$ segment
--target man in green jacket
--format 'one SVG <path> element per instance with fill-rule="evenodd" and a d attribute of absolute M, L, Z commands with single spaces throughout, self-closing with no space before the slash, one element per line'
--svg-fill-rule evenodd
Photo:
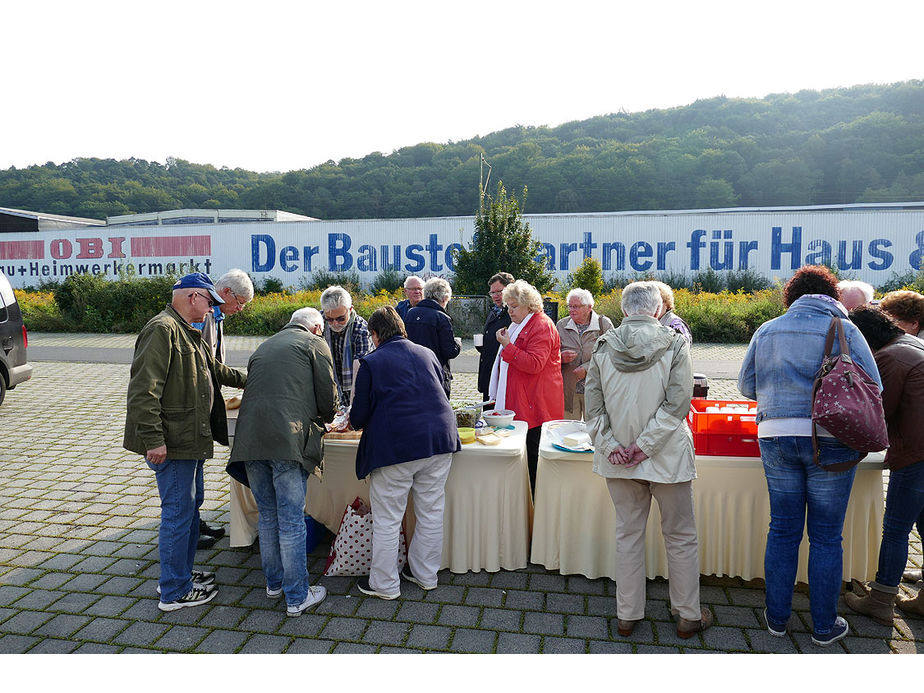
<path fill-rule="evenodd" d="M 144 455 L 148 465 L 155 473 L 161 502 L 159 608 L 168 611 L 206 603 L 215 597 L 214 573 L 193 570 L 199 531 L 199 509 L 204 498 L 203 461 L 214 454 L 213 439 L 228 445 L 227 420 L 220 386 L 244 387 L 246 374 L 215 361 L 200 332 L 190 324 L 201 320 L 212 306 L 222 301 L 206 275 L 194 272 L 174 284 L 171 304 L 146 324 L 136 340 L 127 397 L 127 412 L 123 443 L 126 449 Z"/>
<path fill-rule="evenodd" d="M 234 444 L 228 470 L 238 480 L 250 486 L 259 511 L 258 525 L 261 560 L 266 582 L 266 595 L 273 599 L 285 594 L 288 616 L 296 617 L 326 597 L 325 587 L 310 585 L 307 565 L 304 511 L 307 477 L 321 463 L 324 423 L 333 421 L 338 405 L 338 391 L 334 376 L 332 355 L 323 336 L 323 318 L 315 308 L 303 308 L 294 312 L 288 324 L 279 332 L 261 344 L 251 356 L 248 366 L 248 378 L 237 422 Z M 241 475 L 243 465 L 247 476 Z"/>

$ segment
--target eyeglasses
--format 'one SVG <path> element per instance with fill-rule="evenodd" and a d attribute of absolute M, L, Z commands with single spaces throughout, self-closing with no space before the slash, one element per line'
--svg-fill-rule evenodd
<path fill-rule="evenodd" d="M 192 292 L 192 294 L 205 298 L 208 303 L 209 307 L 214 307 L 215 303 L 215 302 L 209 295 L 198 293 L 200 292 Z"/>
<path fill-rule="evenodd" d="M 488 293 L 492 296 L 501 295 L 503 292 L 503 290 L 499 290 L 497 291 L 491 291 Z"/>
<path fill-rule="evenodd" d="M 243 310 L 246 305 L 247 305 L 247 301 L 241 299 L 237 294 L 232 291 L 231 294 L 234 298 L 237 304 L 239 310 Z"/>
<path fill-rule="evenodd" d="M 333 317 L 324 316 L 324 320 L 329 323 L 333 322 L 340 323 L 345 323 L 348 319 L 348 314 L 337 317 Z"/>
<path fill-rule="evenodd" d="M 423 287 L 409 287 L 405 289 L 405 291 L 410 292 L 421 292 L 423 291 Z"/>

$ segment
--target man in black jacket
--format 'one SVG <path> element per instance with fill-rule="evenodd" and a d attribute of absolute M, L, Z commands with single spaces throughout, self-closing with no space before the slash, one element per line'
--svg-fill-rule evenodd
<path fill-rule="evenodd" d="M 455 337 L 451 318 L 445 309 L 452 295 L 451 285 L 444 279 L 437 277 L 429 279 L 424 286 L 423 299 L 407 312 L 404 322 L 408 339 L 415 343 L 428 348 L 435 353 L 443 369 L 443 386 L 447 396 L 450 397 L 452 376 L 449 361 L 458 356 L 461 350 L 461 340 Z"/>
<path fill-rule="evenodd" d="M 506 272 L 499 272 L 489 279 L 489 292 L 494 303 L 488 314 L 482 336 L 483 342 L 480 346 L 476 344 L 476 349 L 480 352 L 477 389 L 483 394 L 484 402 L 489 399 L 488 392 L 490 384 L 491 372 L 499 347 L 496 337 L 497 329 L 510 326 L 511 320 L 506 308 L 503 304 L 502 295 L 503 290 L 506 286 L 514 281 L 514 277 Z"/>

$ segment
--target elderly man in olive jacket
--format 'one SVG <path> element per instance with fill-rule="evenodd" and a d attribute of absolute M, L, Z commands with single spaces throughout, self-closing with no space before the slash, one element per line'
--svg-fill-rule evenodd
<path fill-rule="evenodd" d="M 172 303 L 146 324 L 136 341 L 127 396 L 127 409 L 123 445 L 127 449 L 142 455 L 155 474 L 161 502 L 161 521 L 159 533 L 160 578 L 158 587 L 161 597 L 159 608 L 165 612 L 206 603 L 216 596 L 213 573 L 192 570 L 199 534 L 199 509 L 204 498 L 203 461 L 214 454 L 213 439 L 228 445 L 226 412 L 220 389 L 222 385 L 244 387 L 246 374 L 216 361 L 192 322 L 200 321 L 213 305 L 222 301 L 205 274 L 196 273 L 185 276 L 173 286 Z"/>
<path fill-rule="evenodd" d="M 248 382 L 243 396 L 228 473 L 251 487 L 259 512 L 258 526 L 261 558 L 268 598 L 285 595 L 288 616 L 296 617 L 325 598 L 325 587 L 310 585 L 307 564 L 304 510 L 307 476 L 321 463 L 324 423 L 332 421 L 337 410 L 338 398 L 331 353 L 323 336 L 323 321 L 320 313 L 311 307 L 295 311 L 287 326 L 256 349 L 248 363 Z M 246 471 L 246 481 L 240 474 L 242 464 Z"/>

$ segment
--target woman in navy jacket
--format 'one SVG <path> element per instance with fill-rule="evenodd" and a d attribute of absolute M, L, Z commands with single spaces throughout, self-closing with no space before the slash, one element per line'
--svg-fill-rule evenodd
<path fill-rule="evenodd" d="M 408 339 L 415 343 L 428 348 L 437 356 L 443 371 L 443 386 L 448 399 L 450 393 L 452 376 L 449 361 L 458 356 L 461 350 L 461 341 L 455 338 L 451 318 L 444 309 L 452 295 L 451 287 L 446 280 L 438 277 L 428 280 L 424 286 L 424 298 L 408 311 L 404 319 Z"/>
<path fill-rule="evenodd" d="M 393 307 L 386 306 L 375 311 L 369 318 L 369 330 L 376 349 L 361 359 L 354 386 L 350 421 L 353 428 L 363 431 L 356 458 L 356 474 L 359 479 L 369 476 L 370 498 L 374 521 L 370 578 L 359 578 L 358 587 L 363 593 L 389 600 L 401 596 L 397 560 L 400 526 L 406 509 L 408 493 L 413 491 L 416 528 L 408 552 L 408 564 L 401 576 L 426 590 L 435 589 L 442 556 L 442 525 L 445 496 L 444 488 L 449 472 L 453 453 L 461 449 L 454 413 L 443 390 L 442 368 L 433 352 L 408 340 L 401 320 Z"/>

